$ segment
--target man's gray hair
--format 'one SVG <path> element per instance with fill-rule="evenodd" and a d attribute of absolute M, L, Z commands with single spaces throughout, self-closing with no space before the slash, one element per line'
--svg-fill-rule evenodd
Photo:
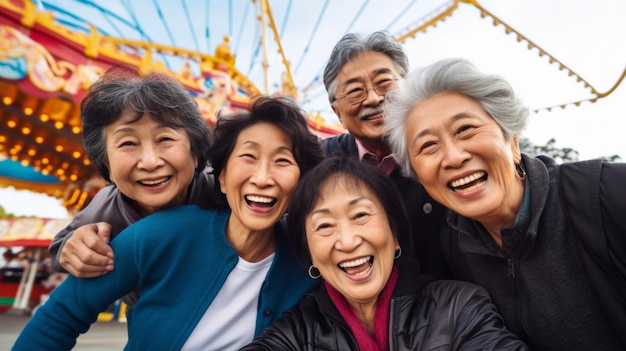
<path fill-rule="evenodd" d="M 377 52 L 387 55 L 396 64 L 399 74 L 403 77 L 408 73 L 409 65 L 408 58 L 404 51 L 402 46 L 391 34 L 386 31 L 376 31 L 366 36 L 361 34 L 353 33 L 346 34 L 335 46 L 333 49 L 328 62 L 324 70 L 323 79 L 330 103 L 332 103 L 336 100 L 335 96 L 337 87 L 336 80 L 343 66 L 359 55 L 365 52 Z"/>

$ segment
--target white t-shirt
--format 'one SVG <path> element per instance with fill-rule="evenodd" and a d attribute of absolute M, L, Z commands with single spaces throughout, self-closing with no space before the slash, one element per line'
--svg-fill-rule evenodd
<path fill-rule="evenodd" d="M 261 287 L 273 260 L 275 254 L 272 254 L 258 263 L 251 263 L 239 258 L 238 263 L 230 273 L 221 289 L 183 346 L 181 350 L 237 350 L 251 342 L 254 336 L 258 306 L 258 300 Z"/>

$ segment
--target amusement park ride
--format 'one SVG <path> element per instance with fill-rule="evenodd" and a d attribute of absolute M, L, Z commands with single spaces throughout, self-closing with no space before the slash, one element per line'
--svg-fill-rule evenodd
<path fill-rule="evenodd" d="M 222 44 L 217 46 L 213 55 L 152 43 L 102 36 L 92 27 L 91 33 L 75 32 L 58 24 L 52 13 L 38 11 L 33 2 L 26 0 L 1 0 L 0 5 L 0 146 L 0 154 L 41 174 L 38 182 L 0 174 L 0 186 L 12 186 L 40 192 L 63 199 L 67 208 L 81 209 L 97 189 L 97 175 L 82 149 L 79 104 L 89 86 L 110 66 L 119 63 L 135 66 L 144 71 L 154 70 L 165 72 L 177 78 L 193 94 L 202 114 L 210 125 L 214 125 L 216 111 L 223 108 L 246 108 L 254 96 L 260 95 L 261 91 L 235 68 L 227 37 Z M 153 59 L 155 52 L 185 59 L 178 72 L 165 67 L 163 62 Z M 341 128 L 324 125 L 312 117 L 309 125 L 322 136 L 340 133 Z M 289 96 L 295 96 L 294 85 L 287 70 L 282 92 Z M 265 11 L 271 21 L 271 14 L 268 7 Z"/>
<path fill-rule="evenodd" d="M 278 53 L 281 68 L 280 81 L 274 94 L 286 95 L 299 102 L 321 79 L 316 79 L 309 85 L 298 89 L 268 0 L 251 0 L 250 4 L 254 5 L 259 28 L 257 41 L 262 52 L 263 86 L 259 88 L 237 68 L 231 36 L 224 36 L 220 44 L 205 52 L 159 43 L 154 40 L 140 40 L 106 34 L 88 21 L 83 29 L 58 18 L 62 16 L 77 16 L 43 0 L 0 0 L 0 187 L 12 187 L 43 193 L 60 199 L 71 214 L 81 210 L 104 184 L 83 151 L 79 105 L 89 86 L 108 68 L 117 63 L 131 65 L 146 71 L 160 71 L 176 77 L 193 95 L 203 116 L 210 126 L 216 122 L 216 112 L 222 109 L 245 109 L 256 96 L 270 92 L 267 30 L 273 37 L 273 47 Z M 549 62 L 572 77 L 589 92 L 590 98 L 570 103 L 577 106 L 584 101 L 594 102 L 611 94 L 626 76 L 626 68 L 613 87 L 605 92 L 599 92 L 585 79 L 565 64 L 483 7 L 475 0 L 451 0 L 396 34 L 397 41 L 404 43 L 450 17 L 461 6 L 472 6 L 479 10 L 481 17 L 491 20 L 496 27 L 503 27 L 506 34 L 514 35 L 519 43 L 537 51 L 540 57 L 547 56 Z M 340 124 L 328 124 L 318 111 L 309 111 L 309 127 L 322 138 L 342 133 Z M 0 244 L 15 244 L 32 229 L 25 225 L 14 231 L 3 227 L 7 223 L 0 223 Z M 62 223 L 52 222 L 38 225 L 45 229 L 37 235 L 42 249 Z M 115 13 L 100 7 L 95 0 L 77 0 L 74 2 L 88 5 L 111 18 L 119 18 Z"/>
<path fill-rule="evenodd" d="M 32 172 L 31 178 L 6 171 L 0 175 L 0 186 L 9 186 L 44 193 L 61 199 L 68 210 L 80 210 L 102 184 L 82 149 L 79 104 L 88 86 L 109 67 L 117 63 L 132 65 L 144 70 L 163 71 L 179 79 L 194 96 L 203 115 L 211 126 L 215 122 L 215 111 L 224 108 L 245 108 L 256 95 L 269 93 L 269 84 L 266 77 L 263 90 L 256 86 L 236 68 L 228 37 L 215 47 L 213 55 L 177 47 L 101 34 L 94 25 L 88 24 L 89 32 L 70 29 L 55 18 L 55 12 L 40 10 L 36 5 L 42 1 L 18 0 L 0 0 L 0 156 L 21 165 L 23 173 Z M 529 49 L 537 48 L 539 56 L 548 56 L 549 60 L 590 91 L 592 102 L 610 94 L 624 78 L 625 71 L 613 88 L 602 94 L 581 76 L 483 7 L 476 0 L 452 0 L 395 35 L 401 44 L 453 15 L 460 5 L 475 7 L 496 26 L 503 26 L 507 34 L 512 34 Z M 261 28 L 260 40 L 263 48 L 267 47 L 266 28 L 271 32 L 283 65 L 282 82 L 278 93 L 298 99 L 309 87 L 298 92 L 268 0 L 254 0 Z M 343 132 L 341 125 L 328 125 L 319 114 L 312 110 L 309 121 L 312 130 L 324 137 Z M 171 68 L 163 62 L 174 59 L 181 63 L 175 68 Z M 266 52 L 263 57 L 263 68 L 267 77 L 268 60 Z M 5 167 L 10 170 L 16 169 L 14 165 Z"/>

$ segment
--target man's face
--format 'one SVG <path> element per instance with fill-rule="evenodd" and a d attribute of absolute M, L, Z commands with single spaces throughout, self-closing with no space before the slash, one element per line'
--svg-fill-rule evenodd
<path fill-rule="evenodd" d="M 383 108 L 384 96 L 378 94 L 372 86 L 385 86 L 391 84 L 395 85 L 395 81 L 401 77 L 393 60 L 385 54 L 369 51 L 361 54 L 343 66 L 337 78 L 336 100 L 332 104 L 333 109 L 342 124 L 350 133 L 363 142 L 381 142 L 383 134 Z M 358 103 L 351 103 L 349 97 L 357 89 L 366 89 L 364 100 Z"/>

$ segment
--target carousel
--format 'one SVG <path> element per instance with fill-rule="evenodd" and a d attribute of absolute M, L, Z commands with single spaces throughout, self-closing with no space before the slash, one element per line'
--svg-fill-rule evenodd
<path fill-rule="evenodd" d="M 211 55 L 175 47 L 100 35 L 94 28 L 88 33 L 71 30 L 59 24 L 52 12 L 37 10 L 33 2 L 2 0 L 0 4 L 0 109 L 0 152 L 7 171 L 0 174 L 0 186 L 9 186 L 44 193 L 64 200 L 64 205 L 73 211 L 81 209 L 101 184 L 97 174 L 84 153 L 82 145 L 79 104 L 89 86 L 110 66 L 119 63 L 135 66 L 144 71 L 154 70 L 164 72 L 177 78 L 193 95 L 208 124 L 214 125 L 216 111 L 226 108 L 231 109 L 246 108 L 253 98 L 263 93 L 243 74 L 235 67 L 235 59 L 230 50 L 228 36 L 224 38 Z M 340 127 L 326 125 L 319 115 L 311 114 L 310 127 L 323 137 L 343 132 Z M 285 74 L 281 94 L 296 98 L 294 86 L 289 74 Z M 164 62 L 154 58 L 159 54 L 180 60 L 177 71 L 167 67 Z M 23 176 L 16 175 L 18 169 L 11 163 L 18 163 L 25 168 Z"/>

